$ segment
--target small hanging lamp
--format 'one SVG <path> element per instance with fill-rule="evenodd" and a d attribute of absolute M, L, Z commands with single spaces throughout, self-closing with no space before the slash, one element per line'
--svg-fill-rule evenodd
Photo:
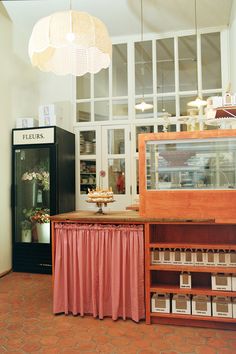
<path fill-rule="evenodd" d="M 199 92 L 198 78 L 198 74 L 197 63 L 196 64 L 196 74 L 197 92 L 197 96 L 195 100 L 193 101 L 188 102 L 187 105 L 193 107 L 197 107 L 199 110 L 199 108 L 207 105 L 207 101 L 203 100 L 202 97 Z M 194 0 L 194 10 L 195 26 L 196 44 L 197 47 L 197 36 L 198 32 L 197 27 L 197 0 Z M 197 54 L 197 51 L 196 52 Z"/>
<path fill-rule="evenodd" d="M 46 72 L 52 72 L 59 75 L 73 74 L 80 77 L 86 73 L 98 73 L 102 68 L 106 68 L 110 65 L 112 50 L 112 44 L 105 25 L 99 19 L 88 14 L 88 13 L 71 10 L 71 0 L 70 3 L 70 11 L 57 12 L 47 17 L 40 19 L 34 26 L 29 42 L 29 55 L 32 65 Z"/>
<path fill-rule="evenodd" d="M 141 74 L 142 76 L 142 88 L 143 92 L 142 93 L 142 97 L 141 102 L 135 105 L 135 109 L 140 110 L 143 112 L 146 110 L 152 109 L 153 107 L 153 105 L 145 102 L 144 95 L 144 62 L 143 47 L 142 47 L 141 48 L 142 66 Z M 141 4 L 140 13 L 141 31 L 141 47 L 142 45 L 143 39 L 143 4 L 142 0 L 140 0 L 140 6 Z"/>

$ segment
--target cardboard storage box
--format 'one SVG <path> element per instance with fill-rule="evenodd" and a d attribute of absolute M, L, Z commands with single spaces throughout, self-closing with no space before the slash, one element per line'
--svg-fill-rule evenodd
<path fill-rule="evenodd" d="M 39 121 L 33 118 L 17 118 L 16 121 L 16 128 L 24 128 L 37 127 L 39 122 L 37 122 Z"/>
<path fill-rule="evenodd" d="M 231 280 L 232 282 L 232 291 L 236 291 L 236 274 L 232 274 Z"/>
<path fill-rule="evenodd" d="M 196 250 L 194 254 L 194 263 L 195 265 L 202 266 L 206 265 L 207 258 L 206 253 L 204 250 Z"/>
<path fill-rule="evenodd" d="M 211 316 L 211 297 L 209 296 L 201 295 L 197 295 L 192 297 L 192 315 L 207 316 Z"/>
<path fill-rule="evenodd" d="M 227 297 L 213 297 L 212 304 L 212 315 L 215 317 L 227 317 L 232 318 L 232 305 L 231 298 Z"/>
<path fill-rule="evenodd" d="M 56 124 L 56 116 L 54 115 L 55 116 L 51 116 L 39 117 L 39 126 L 55 126 Z"/>
<path fill-rule="evenodd" d="M 211 275 L 212 289 L 213 290 L 224 290 L 231 291 L 232 289 L 232 279 L 230 274 L 218 273 L 214 273 Z"/>
<path fill-rule="evenodd" d="M 154 293 L 151 300 L 151 311 L 154 312 L 170 313 L 170 294 Z"/>
<path fill-rule="evenodd" d="M 190 297 L 189 295 L 181 294 L 175 294 L 172 299 L 172 313 L 185 314 L 191 314 L 191 302 Z"/>
<path fill-rule="evenodd" d="M 155 249 L 151 251 L 151 264 L 159 264 L 163 263 L 163 251 L 160 249 Z"/>
<path fill-rule="evenodd" d="M 233 310 L 233 318 L 236 318 L 236 298 L 233 298 L 232 302 Z"/>
<path fill-rule="evenodd" d="M 229 259 L 229 266 L 232 267 L 236 267 L 236 251 L 231 250 L 228 255 Z"/>
<path fill-rule="evenodd" d="M 221 250 L 217 251 L 214 255 L 214 258 L 216 266 L 228 266 L 229 264 L 229 253 L 228 253 L 223 250 Z"/>
<path fill-rule="evenodd" d="M 181 256 L 183 261 L 183 264 L 193 265 L 194 263 L 194 254 L 192 250 L 190 249 L 185 249 L 185 250 L 181 252 Z"/>
<path fill-rule="evenodd" d="M 206 265 L 211 266 L 216 266 L 215 262 L 214 251 L 212 250 L 207 250 L 206 255 Z"/>
<path fill-rule="evenodd" d="M 56 106 L 53 104 L 49 104 L 47 105 L 40 105 L 39 108 L 38 113 L 39 111 L 39 126 L 55 126 L 56 124 L 56 119 L 57 115 L 56 110 Z"/>
<path fill-rule="evenodd" d="M 191 288 L 191 274 L 184 272 L 180 274 L 180 288 Z"/>
<path fill-rule="evenodd" d="M 173 261 L 173 264 L 182 264 L 183 262 L 182 258 L 181 257 L 181 249 L 174 249 L 172 261 Z"/>
<path fill-rule="evenodd" d="M 166 264 L 173 264 L 173 254 L 174 252 L 170 249 L 164 249 L 163 252 L 163 263 Z"/>
<path fill-rule="evenodd" d="M 223 103 L 223 99 L 222 96 L 213 96 L 207 99 L 209 100 L 208 104 L 211 106 L 213 107 L 211 108 L 216 108 L 221 107 Z"/>

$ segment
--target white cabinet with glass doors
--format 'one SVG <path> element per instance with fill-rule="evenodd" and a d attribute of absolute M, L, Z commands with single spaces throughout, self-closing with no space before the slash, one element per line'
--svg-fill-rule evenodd
<path fill-rule="evenodd" d="M 109 210 L 120 210 L 125 209 L 127 205 L 131 204 L 131 187 L 130 183 L 131 179 L 130 150 L 130 129 L 126 126 L 120 126 L 117 125 L 113 126 L 87 127 L 75 129 L 77 140 L 77 171 L 77 209 L 88 209 L 96 211 L 96 206 L 86 202 L 87 198 L 88 189 L 94 189 L 98 187 L 107 189 L 111 187 L 114 193 L 114 203 L 106 207 L 105 212 Z M 99 175 L 101 170 L 105 171 L 105 178 Z"/>

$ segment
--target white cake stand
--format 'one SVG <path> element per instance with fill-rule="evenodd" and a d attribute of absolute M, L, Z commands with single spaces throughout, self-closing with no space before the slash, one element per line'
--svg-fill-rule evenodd
<path fill-rule="evenodd" d="M 108 201 L 104 202 L 99 202 L 87 200 L 86 202 L 89 203 L 97 204 L 95 205 L 99 208 L 98 211 L 94 214 L 103 215 L 105 214 L 103 210 L 103 206 L 106 207 L 107 207 L 107 204 L 110 203 L 114 202 L 115 200 Z"/>

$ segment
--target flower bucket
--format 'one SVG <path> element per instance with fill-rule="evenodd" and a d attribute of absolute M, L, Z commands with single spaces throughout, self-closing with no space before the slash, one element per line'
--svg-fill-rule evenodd
<path fill-rule="evenodd" d="M 32 242 L 32 230 L 28 229 L 24 229 L 26 230 L 22 230 L 21 233 L 21 241 L 24 242 Z"/>
<path fill-rule="evenodd" d="M 37 234 L 38 238 L 38 243 L 50 243 L 50 223 L 36 223 Z"/>

